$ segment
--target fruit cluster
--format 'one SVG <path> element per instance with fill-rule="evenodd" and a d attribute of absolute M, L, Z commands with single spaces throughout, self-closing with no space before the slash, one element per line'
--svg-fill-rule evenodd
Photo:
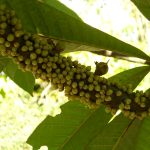
<path fill-rule="evenodd" d="M 15 11 L 7 9 L 4 5 L 0 5 L 0 55 L 5 56 L 11 57 L 20 67 L 24 71 L 30 71 L 34 74 L 36 78 L 40 78 L 46 81 L 51 82 L 54 88 L 59 89 L 59 91 L 64 91 L 66 96 L 70 99 L 77 99 L 86 104 L 91 108 L 97 108 L 102 104 L 106 106 L 106 112 L 110 112 L 114 115 L 118 109 L 121 109 L 124 115 L 132 119 L 135 118 L 143 119 L 145 117 L 149 115 L 150 117 L 150 92 L 144 93 L 141 91 L 132 92 L 132 88 L 131 85 L 126 86 L 122 86 L 117 83 L 110 82 L 110 81 L 98 75 L 99 70 L 97 69 L 95 73 L 91 72 L 90 66 L 86 66 L 82 65 L 76 61 L 72 61 L 70 57 L 65 57 L 61 56 L 58 49 L 55 44 L 52 40 L 39 35 L 34 35 L 27 33 L 22 30 L 22 26 L 20 20 L 16 16 Z"/>

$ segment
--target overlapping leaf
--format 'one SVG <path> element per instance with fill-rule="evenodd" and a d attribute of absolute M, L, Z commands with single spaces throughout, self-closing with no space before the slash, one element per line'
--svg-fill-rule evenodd
<path fill-rule="evenodd" d="M 150 12 L 149 14 L 150 10 L 150 1 L 148 0 L 131 0 L 137 7 L 148 20 L 150 21 Z"/>
<path fill-rule="evenodd" d="M 137 86 L 142 80 L 150 71 L 150 66 L 140 66 L 142 67 L 138 67 L 131 69 L 127 70 L 117 74 L 118 75 L 113 76 L 109 78 L 110 81 L 114 81 L 119 83 L 122 84 L 132 84 L 133 89 L 137 87 Z"/>
<path fill-rule="evenodd" d="M 52 3 L 54 2 L 53 0 L 49 0 L 49 2 L 45 0 L 44 1 L 30 0 L 31 1 L 23 0 L 0 0 L 1 3 L 5 3 L 6 4 L 15 10 L 18 16 L 22 21 L 24 28 L 27 31 L 34 33 L 40 33 L 49 36 L 49 37 L 63 41 L 63 45 L 65 45 L 65 51 L 69 52 L 72 51 L 78 50 L 95 51 L 100 49 L 104 49 L 113 51 L 130 56 L 136 57 L 148 60 L 149 62 L 150 58 L 149 56 L 148 56 L 137 48 L 121 41 L 120 40 L 90 26 L 84 23 L 79 19 L 72 13 L 67 14 L 67 8 L 62 7 L 62 4 L 56 3 Z M 69 12 L 72 10 L 68 10 Z"/>
<path fill-rule="evenodd" d="M 121 146 L 120 150 L 121 150 L 122 147 L 123 150 L 127 150 L 132 149 L 125 145 L 128 143 L 123 144 L 120 142 L 124 141 L 124 135 L 125 137 L 128 133 L 128 130 L 130 130 L 130 132 L 134 132 L 135 130 L 132 131 L 132 127 L 135 126 L 138 130 L 139 126 L 139 125 L 136 126 L 136 122 L 139 122 L 134 120 L 133 121 L 126 118 L 122 115 L 118 116 L 120 117 L 117 117 L 104 128 L 103 132 L 99 133 L 87 146 L 87 149 L 92 150 L 118 150 L 116 146 L 116 145 L 120 145 Z M 108 79 L 112 81 L 118 82 L 123 85 L 126 84 L 131 84 L 133 85 L 133 89 L 135 89 L 141 81 L 147 74 L 150 70 L 150 67 L 148 66 L 141 66 L 143 67 L 139 67 L 128 70 L 120 73 Z M 130 142 L 130 138 L 132 137 L 128 137 L 128 142 Z M 138 143 L 139 139 L 137 138 L 135 141 Z M 146 147 L 150 146 L 148 142 Z M 129 149 L 123 149 L 124 148 L 128 147 L 127 148 Z M 138 132 L 139 131 L 136 131 L 136 135 Z M 132 139 L 133 141 L 134 139 L 134 138 Z M 132 143 L 133 145 L 135 144 L 133 143 Z M 130 133 L 133 134 L 135 133 Z M 146 145 L 146 142 L 145 143 Z"/>
<path fill-rule="evenodd" d="M 95 111 L 90 110 L 78 101 L 74 101 L 66 104 L 62 107 L 62 114 L 59 115 L 54 118 L 52 117 L 47 117 L 36 129 L 29 138 L 27 142 L 27 143 L 31 144 L 34 148 L 34 149 L 38 149 L 39 147 L 44 145 L 48 146 L 49 149 L 53 149 L 69 150 L 73 149 L 82 150 L 86 146 L 89 141 L 93 139 L 97 133 L 98 132 L 102 132 L 103 129 L 107 124 L 110 118 L 110 115 L 106 114 L 103 108 L 103 107 Z"/>
<path fill-rule="evenodd" d="M 7 75 L 18 85 L 23 89 L 28 92 L 28 93 L 32 95 L 33 90 L 34 88 L 35 80 L 31 72 L 24 72 L 17 68 L 19 67 L 15 64 L 14 63 L 10 58 L 0 56 L 0 65 L 2 68 L 2 69 L 5 73 Z"/>

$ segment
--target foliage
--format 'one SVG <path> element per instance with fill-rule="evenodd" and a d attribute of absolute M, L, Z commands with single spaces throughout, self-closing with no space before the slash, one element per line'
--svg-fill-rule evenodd
<path fill-rule="evenodd" d="M 145 149 L 148 147 L 149 143 L 147 136 L 149 129 L 149 119 L 148 117 L 142 121 L 136 120 L 138 119 L 129 120 L 120 115 L 114 119 L 109 123 L 111 116 L 105 113 L 103 108 L 101 107 L 95 110 L 90 110 L 78 102 L 74 101 L 75 102 L 69 102 L 62 107 L 62 114 L 54 118 L 48 117 L 40 124 L 26 142 L 32 145 L 34 149 L 36 149 L 43 145 L 47 145 L 49 148 L 58 149 L 107 149 Z M 9 7 L 15 10 L 16 14 L 21 20 L 25 31 L 41 34 L 54 40 L 59 49 L 63 49 L 65 53 L 80 50 L 93 51 L 91 52 L 100 51 L 99 49 L 109 50 L 130 57 L 130 56 L 140 58 L 144 60 L 149 64 L 150 62 L 150 57 L 139 49 L 105 33 L 89 26 L 83 22 L 75 13 L 60 3 L 53 0 L 49 1 L 46 0 L 40 1 L 33 0 L 29 1 L 21 0 L 23 1 L 15 0 L 10 1 L 6 0 L 1 0 L 0 3 L 5 4 Z M 34 84 L 34 76 L 29 72 L 22 72 L 18 67 L 11 59 L 1 56 L 0 59 L 0 71 L 4 71 L 9 77 L 23 89 L 32 95 Z M 143 66 L 128 70 L 112 77 L 108 80 L 118 82 L 122 85 L 128 84 L 132 84 L 134 89 L 148 73 L 150 69 L 149 66 Z M 134 141 L 131 144 L 128 140 L 128 138 Z M 144 11 L 144 16 L 148 15 L 147 11 Z M 102 145 L 112 145 L 107 147 Z M 103 141 L 108 138 L 109 134 L 109 140 Z M 141 6 L 139 2 L 137 6 Z M 119 127 L 113 126 L 115 125 L 119 125 Z"/>

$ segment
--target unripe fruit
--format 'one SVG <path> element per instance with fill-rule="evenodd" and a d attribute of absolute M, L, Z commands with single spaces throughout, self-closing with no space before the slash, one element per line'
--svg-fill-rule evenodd
<path fill-rule="evenodd" d="M 95 91 L 100 91 L 101 90 L 100 85 L 96 85 L 95 87 Z"/>
<path fill-rule="evenodd" d="M 79 85 L 75 82 L 73 82 L 72 85 L 73 88 L 75 88 Z"/>
<path fill-rule="evenodd" d="M 108 102 L 112 100 L 113 99 L 109 96 L 107 96 L 106 98 L 105 96 L 105 101 Z"/>
<path fill-rule="evenodd" d="M 108 113 L 112 112 L 111 111 L 111 108 L 108 106 L 105 107 L 105 112 Z"/>
<path fill-rule="evenodd" d="M 47 50 L 43 50 L 41 54 L 43 57 L 49 56 L 48 55 L 49 52 Z"/>
<path fill-rule="evenodd" d="M 130 104 L 132 102 L 131 99 L 125 99 L 125 103 L 128 104 Z"/>
<path fill-rule="evenodd" d="M 3 44 L 5 41 L 5 39 L 1 37 L 0 38 L 0 44 Z"/>
<path fill-rule="evenodd" d="M 113 91 L 110 89 L 106 91 L 106 95 L 110 96 L 111 95 L 113 94 Z"/>
<path fill-rule="evenodd" d="M 41 49 L 37 49 L 35 50 L 36 54 L 41 54 Z"/>
<path fill-rule="evenodd" d="M 14 16 L 11 20 L 11 25 L 16 25 L 18 23 L 18 19 L 15 17 Z"/>
<path fill-rule="evenodd" d="M 117 91 L 116 94 L 116 96 L 121 96 L 122 94 L 122 92 L 121 91 Z"/>
<path fill-rule="evenodd" d="M 35 53 L 31 53 L 30 55 L 30 59 L 33 60 L 37 58 L 37 55 Z"/>
<path fill-rule="evenodd" d="M 28 51 L 28 47 L 26 46 L 22 46 L 21 49 L 21 51 L 25 52 Z"/>

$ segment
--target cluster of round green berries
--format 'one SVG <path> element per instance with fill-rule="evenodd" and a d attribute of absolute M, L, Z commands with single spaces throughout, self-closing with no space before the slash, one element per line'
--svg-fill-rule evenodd
<path fill-rule="evenodd" d="M 102 104 L 106 106 L 106 112 L 110 112 L 114 115 L 118 109 L 121 109 L 124 115 L 132 119 L 137 118 L 142 119 L 147 116 L 150 116 L 150 92 L 143 93 L 138 91 L 134 93 L 132 89 L 131 85 L 126 86 L 122 86 L 116 83 L 111 82 L 104 78 L 99 76 L 101 72 L 98 67 L 95 72 L 96 73 L 91 72 L 91 67 L 82 65 L 76 61 L 72 61 L 70 57 L 65 57 L 61 56 L 56 46 L 53 41 L 42 36 L 38 35 L 34 35 L 27 33 L 22 30 L 21 22 L 16 16 L 14 10 L 8 10 L 5 6 L 1 5 L 0 8 L 0 55 L 10 57 L 14 59 L 16 63 L 18 63 L 21 69 L 25 71 L 30 71 L 34 74 L 36 78 L 40 78 L 46 81 L 50 81 L 55 89 L 59 89 L 59 91 L 64 91 L 66 96 L 70 99 L 77 99 L 86 104 L 91 108 L 97 108 Z"/>

